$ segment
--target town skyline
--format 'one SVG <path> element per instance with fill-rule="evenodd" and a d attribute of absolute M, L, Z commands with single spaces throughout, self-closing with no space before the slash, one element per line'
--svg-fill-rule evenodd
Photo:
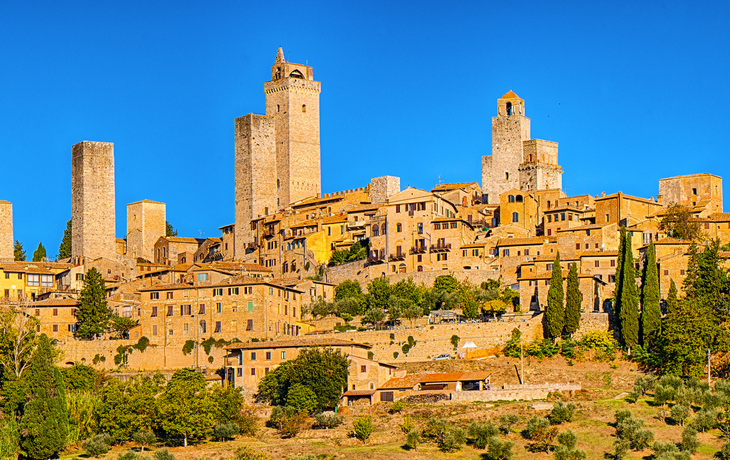
<path fill-rule="evenodd" d="M 496 116 L 496 99 L 511 89 L 525 100 L 526 115 L 532 119 L 534 137 L 559 142 L 565 192 L 571 195 L 621 192 L 642 197 L 656 196 L 659 178 L 703 172 L 726 176 L 718 133 L 727 120 L 719 108 L 729 95 L 719 82 L 723 70 L 706 60 L 702 76 L 691 65 L 728 39 L 712 37 L 712 27 L 701 37 L 691 37 L 700 11 L 686 11 L 680 3 L 659 12 L 644 6 L 636 15 L 654 13 L 656 19 L 643 31 L 656 41 L 628 43 L 638 35 L 626 34 L 618 44 L 597 46 L 592 51 L 608 59 L 584 58 L 568 79 L 531 72 L 529 61 L 553 72 L 590 45 L 573 50 L 572 34 L 597 25 L 605 26 L 587 36 L 590 44 L 616 38 L 639 19 L 622 17 L 615 11 L 600 18 L 597 12 L 575 11 L 570 18 L 554 13 L 559 25 L 583 14 L 585 23 L 574 32 L 557 31 L 538 21 L 539 8 L 526 13 L 522 27 L 541 24 L 540 29 L 517 36 L 514 44 L 494 41 L 501 34 L 491 29 L 472 46 L 465 46 L 478 32 L 455 33 L 458 23 L 451 21 L 437 37 L 406 36 L 418 26 L 407 22 L 400 31 L 379 29 L 370 43 L 343 31 L 349 26 L 366 27 L 377 23 L 376 12 L 368 10 L 354 20 L 343 10 L 305 17 L 320 25 L 329 19 L 332 27 L 300 37 L 295 30 L 266 31 L 249 18 L 241 21 L 252 28 L 244 33 L 233 29 L 242 24 L 222 17 L 239 11 L 215 11 L 200 20 L 201 30 L 191 33 L 185 26 L 195 24 L 195 9 L 177 13 L 165 30 L 144 30 L 145 21 L 133 19 L 130 11 L 91 9 L 71 20 L 74 11 L 43 11 L 35 28 L 47 25 L 40 38 L 17 45 L 25 35 L 17 28 L 30 21 L 30 13 L 20 7 L 4 16 L 15 23 L 3 28 L 16 39 L 6 40 L 3 67 L 10 70 L 2 79 L 5 103 L 2 118 L 7 130 L 2 139 L 6 169 L 31 172 L 45 187 L 22 187 L 23 173 L 7 179 L 0 188 L 0 198 L 13 202 L 15 238 L 23 242 L 29 256 L 40 241 L 54 257 L 71 211 L 71 146 L 84 140 L 115 143 L 117 237 L 124 237 L 126 204 L 146 198 L 167 203 L 168 220 L 186 237 L 219 237 L 218 227 L 233 223 L 233 119 L 249 113 L 263 113 L 263 89 L 278 46 L 283 46 L 288 61 L 310 65 L 323 86 L 321 109 L 322 193 L 364 187 L 373 176 L 399 175 L 402 185 L 430 190 L 437 182 L 481 182 L 481 157 L 491 152 L 491 117 Z M 73 22 L 114 16 L 120 20 L 108 31 L 102 22 L 88 23 L 88 36 L 100 33 L 98 41 L 62 26 L 52 13 Z M 463 18 L 466 25 L 481 20 L 497 29 L 508 10 L 474 9 L 474 18 Z M 539 43 L 513 66 L 509 60 L 539 32 L 550 32 L 545 43 Z M 424 24 L 440 25 L 436 12 L 415 14 Z M 155 3 L 146 20 L 162 17 L 162 6 Z M 203 42 L 195 41 L 218 24 L 217 34 Z M 711 86 L 712 102 L 696 97 Z M 398 8 L 382 27 L 406 13 Z M 283 23 L 294 24 L 296 14 L 287 12 Z M 685 40 L 672 54 L 663 48 Z M 38 209 L 44 210 L 44 225 L 38 225 Z M 606 71 L 588 82 L 589 72 Z M 557 47 L 552 56 L 542 54 L 550 46 Z M 150 50 L 135 54 L 146 42 Z M 690 115 L 694 110 L 715 116 Z M 604 159 L 597 169 L 594 158 Z M 244 39 L 258 32 L 253 42 Z M 215 48 L 226 41 L 225 51 Z M 342 33 L 339 43 L 330 42 Z"/>

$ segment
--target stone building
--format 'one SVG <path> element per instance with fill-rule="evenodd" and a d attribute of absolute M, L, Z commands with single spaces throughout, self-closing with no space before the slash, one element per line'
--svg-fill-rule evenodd
<path fill-rule="evenodd" d="M 272 70 L 272 79 L 264 84 L 266 99 L 266 116 L 250 114 L 235 120 L 236 235 L 236 259 L 242 259 L 245 252 L 245 245 L 252 242 L 251 220 L 310 197 L 317 196 L 321 193 L 319 106 L 320 82 L 313 81 L 313 67 L 285 62 L 283 51 L 280 47 Z"/>
<path fill-rule="evenodd" d="M 722 187 L 722 178 L 718 176 L 706 173 L 701 174 L 683 175 L 659 180 L 659 194 L 662 204 L 667 206 L 673 204 L 678 204 L 685 207 L 694 208 L 699 206 L 705 208 L 708 214 L 723 212 Z"/>
<path fill-rule="evenodd" d="M 530 119 L 525 116 L 524 100 L 511 91 L 498 100 L 498 116 L 492 118 L 492 154 L 482 157 L 482 191 L 484 195 L 483 203 L 494 204 L 499 203 L 500 196 L 505 192 L 512 189 L 531 191 L 562 188 L 562 172 L 557 159 L 558 146 L 556 142 L 530 139 Z"/>
<path fill-rule="evenodd" d="M 166 207 L 165 203 L 158 202 L 147 200 L 127 204 L 127 220 L 126 255 L 134 259 L 140 258 L 150 261 L 154 261 L 154 247 L 159 238 L 166 236 Z"/>
<path fill-rule="evenodd" d="M 113 143 L 83 141 L 73 146 L 72 153 L 72 256 L 92 260 L 102 257 L 112 260 L 116 258 L 115 231 L 115 193 L 114 170 L 114 147 Z"/>
<path fill-rule="evenodd" d="M 0 201 L 0 262 L 8 262 L 14 260 L 14 248 L 12 203 L 2 200 L 4 201 Z"/>

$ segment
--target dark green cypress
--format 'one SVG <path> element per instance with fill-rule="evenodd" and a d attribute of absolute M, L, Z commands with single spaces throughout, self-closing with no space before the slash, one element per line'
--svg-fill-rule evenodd
<path fill-rule="evenodd" d="M 670 280 L 670 286 L 667 297 L 666 301 L 667 305 L 667 314 L 670 314 L 674 309 L 675 311 L 678 304 L 678 291 L 674 280 Z"/>
<path fill-rule="evenodd" d="M 566 296 L 565 323 L 563 332 L 564 336 L 572 336 L 578 329 L 580 325 L 582 295 L 580 291 L 577 267 L 577 263 L 572 263 L 569 272 L 567 279 Z"/>
<path fill-rule="evenodd" d="M 626 232 L 622 270 L 622 280 L 620 290 L 618 294 L 620 299 L 620 319 L 621 335 L 625 346 L 630 349 L 639 344 L 639 301 L 637 293 L 636 279 L 632 246 L 632 238 L 630 232 Z"/>
<path fill-rule="evenodd" d="M 553 264 L 551 282 L 548 293 L 548 297 L 546 313 L 546 319 L 549 336 L 554 339 L 561 338 L 565 322 L 564 294 L 562 272 L 560 262 L 560 253 L 558 252 Z"/>
<path fill-rule="evenodd" d="M 86 274 L 84 281 L 84 285 L 81 292 L 81 304 L 79 308 L 77 317 L 78 321 L 77 335 L 80 337 L 91 338 L 97 337 L 109 331 L 109 322 L 112 315 L 111 309 L 108 307 L 106 290 L 104 281 L 101 274 L 93 267 Z"/>
<path fill-rule="evenodd" d="M 644 346 L 648 348 L 653 348 L 660 333 L 661 321 L 661 313 L 659 284 L 654 243 L 652 241 L 646 251 L 646 258 L 642 275 L 641 308 L 642 338 Z"/>
<path fill-rule="evenodd" d="M 688 259 L 686 272 L 686 276 L 682 285 L 685 296 L 689 298 L 695 298 L 697 293 L 695 288 L 699 278 L 699 256 L 697 244 L 692 240 L 688 252 Z"/>
<path fill-rule="evenodd" d="M 616 270 L 614 282 L 615 282 L 614 295 L 614 305 L 613 312 L 616 319 L 619 323 L 619 331 L 620 329 L 620 297 L 621 285 L 623 276 L 624 254 L 626 235 L 626 228 L 622 226 L 620 229 L 618 250 L 617 255 Z"/>
<path fill-rule="evenodd" d="M 28 400 L 24 407 L 20 425 L 21 439 L 21 446 L 27 458 L 34 459 L 46 459 L 57 455 L 65 446 L 69 430 L 69 425 L 64 381 L 61 373 L 54 363 L 54 354 L 51 341 L 44 333 L 39 339 L 38 346 L 33 356 L 31 365 L 28 369 L 27 377 L 28 387 Z"/>

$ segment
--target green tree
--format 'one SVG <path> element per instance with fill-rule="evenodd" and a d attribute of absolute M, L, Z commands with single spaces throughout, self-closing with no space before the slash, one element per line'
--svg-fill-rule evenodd
<path fill-rule="evenodd" d="M 170 437 L 181 437 L 186 448 L 189 439 L 201 439 L 211 434 L 214 421 L 215 408 L 212 400 L 206 389 L 205 379 L 201 373 L 187 369 L 176 372 L 168 383 L 163 394 L 159 397 L 160 424 L 163 431 Z"/>
<path fill-rule="evenodd" d="M 25 451 L 25 455 L 31 459 L 46 459 L 58 454 L 65 446 L 69 430 L 69 423 L 67 409 L 65 384 L 61 373 L 54 363 L 54 350 L 49 338 L 44 333 L 40 338 L 27 375 L 28 389 L 28 400 L 25 405 L 20 424 L 21 440 L 21 448 Z"/>
<path fill-rule="evenodd" d="M 133 319 L 129 317 L 120 316 L 114 312 L 110 318 L 110 329 L 114 332 L 116 337 L 120 339 L 129 339 L 129 331 L 135 327 L 139 325 L 139 321 Z"/>
<path fill-rule="evenodd" d="M 676 308 L 678 301 L 678 291 L 673 279 L 670 282 L 670 287 L 666 301 L 667 305 L 667 314 L 672 313 L 670 312 Z"/>
<path fill-rule="evenodd" d="M 695 297 L 695 289 L 699 275 L 699 253 L 697 245 L 694 241 L 692 241 L 688 251 L 688 259 L 685 279 L 683 281 L 682 287 L 685 295 L 689 297 Z"/>
<path fill-rule="evenodd" d="M 166 236 L 169 237 L 173 237 L 178 236 L 178 233 L 176 229 L 167 221 L 166 222 Z"/>
<path fill-rule="evenodd" d="M 338 284 L 335 288 L 335 301 L 341 301 L 347 299 L 354 298 L 364 306 L 366 302 L 365 300 L 365 296 L 362 291 L 360 284 L 357 280 L 346 280 Z"/>
<path fill-rule="evenodd" d="M 59 259 L 67 259 L 71 257 L 72 253 L 72 220 L 68 220 L 65 231 L 64 232 L 61 243 L 59 247 Z"/>
<path fill-rule="evenodd" d="M 565 319 L 564 329 L 563 332 L 564 336 L 571 336 L 579 329 L 581 314 L 581 304 L 582 298 L 579 286 L 577 263 L 571 264 L 567 280 L 567 285 Z"/>
<path fill-rule="evenodd" d="M 42 242 L 40 242 L 37 248 L 34 252 L 33 254 L 32 261 L 37 262 L 42 262 L 47 257 L 45 248 L 42 244 Z"/>
<path fill-rule="evenodd" d="M 633 348 L 639 344 L 639 301 L 637 291 L 631 232 L 626 232 L 624 251 L 621 288 L 617 295 L 620 300 L 620 324 L 621 336 L 625 346 L 630 349 Z"/>
<path fill-rule="evenodd" d="M 109 331 L 109 323 L 112 316 L 112 312 L 107 303 L 107 296 L 105 284 L 101 275 L 95 268 L 91 268 L 86 274 L 83 287 L 81 291 L 81 304 L 78 310 L 77 318 L 78 324 L 76 333 L 79 337 L 90 338 L 96 338 Z"/>
<path fill-rule="evenodd" d="M 291 386 L 287 394 L 286 405 L 295 409 L 300 412 L 303 411 L 311 414 L 318 406 L 317 398 L 314 392 L 308 387 L 300 383 L 296 383 Z"/>
<path fill-rule="evenodd" d="M 383 276 L 373 279 L 368 285 L 368 304 L 370 308 L 378 308 L 385 311 L 389 305 L 389 300 L 391 296 L 391 287 L 388 279 Z"/>
<path fill-rule="evenodd" d="M 163 389 L 165 380 L 160 373 L 154 376 L 136 377 L 124 383 L 112 378 L 99 392 L 99 403 L 96 409 L 99 431 L 110 434 L 115 440 L 124 441 L 131 440 L 135 432 L 142 431 L 151 431 L 158 426 L 159 414 L 159 401 L 157 397 Z"/>
<path fill-rule="evenodd" d="M 26 253 L 21 242 L 17 240 L 15 240 L 14 245 L 14 260 L 17 261 L 25 261 L 26 259 Z"/>
<path fill-rule="evenodd" d="M 623 279 L 623 272 L 625 252 L 626 238 L 626 229 L 623 225 L 620 229 L 619 244 L 617 253 L 616 272 L 615 271 L 614 304 L 613 312 L 615 318 L 620 321 L 621 300 L 619 293 L 621 292 Z M 620 323 L 619 325 L 619 332 L 620 330 Z"/>
<path fill-rule="evenodd" d="M 554 339 L 560 338 L 564 329 L 565 319 L 564 296 L 562 272 L 560 260 L 560 253 L 558 252 L 553 264 L 551 281 L 548 293 L 548 302 L 546 312 L 546 316 L 547 328 L 549 336 Z"/>
<path fill-rule="evenodd" d="M 659 286 L 655 248 L 652 240 L 646 252 L 646 258 L 642 275 L 641 302 L 641 313 L 642 337 L 644 346 L 648 348 L 653 348 L 660 334 L 661 322 L 661 312 Z"/>
<path fill-rule="evenodd" d="M 702 233 L 700 227 L 700 223 L 694 219 L 691 213 L 691 209 L 687 208 L 675 203 L 669 206 L 665 215 L 661 220 L 659 225 L 659 229 L 665 232 L 671 237 L 686 240 L 696 240 L 702 237 Z"/>
<path fill-rule="evenodd" d="M 433 290 L 438 293 L 444 293 L 448 294 L 456 292 L 459 290 L 459 282 L 451 275 L 441 275 L 435 278 L 433 286 Z"/>
<path fill-rule="evenodd" d="M 385 318 L 385 312 L 379 308 L 371 307 L 366 310 L 361 319 L 361 324 L 376 324 L 382 322 Z"/>
<path fill-rule="evenodd" d="M 400 298 L 404 298 L 409 300 L 411 304 L 421 307 L 423 300 L 424 291 L 423 287 L 415 284 L 412 277 L 408 277 L 407 279 L 400 280 L 393 285 L 391 289 L 393 295 Z"/>
<path fill-rule="evenodd" d="M 717 333 L 713 312 L 707 305 L 701 303 L 695 299 L 681 299 L 669 311 L 662 327 L 661 353 L 664 373 L 675 375 L 684 375 L 700 377 L 704 374 L 707 355 L 707 349 L 712 347 Z"/>

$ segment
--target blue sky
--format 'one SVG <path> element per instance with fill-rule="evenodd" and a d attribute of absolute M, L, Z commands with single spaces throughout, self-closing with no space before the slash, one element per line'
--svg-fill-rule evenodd
<path fill-rule="evenodd" d="M 657 195 L 659 178 L 706 171 L 729 178 L 726 134 L 729 118 L 727 2 L 585 2 L 571 1 L 389 2 L 258 2 L 254 1 L 176 2 L 29 2 L 3 2 L 0 8 L 0 156 L 2 163 L 0 198 L 14 202 L 15 237 L 23 242 L 29 256 L 40 240 L 54 256 L 71 211 L 71 145 L 84 140 L 115 142 L 117 236 L 125 236 L 126 203 L 144 199 L 167 202 L 168 220 L 185 236 L 220 236 L 217 227 L 234 222 L 233 121 L 237 116 L 265 112 L 263 86 L 280 45 L 289 61 L 313 65 L 315 78 L 322 82 L 321 107 L 322 184 L 324 193 L 366 185 L 372 176 L 400 175 L 402 185 L 430 189 L 440 179 L 445 182 L 480 181 L 481 157 L 491 150 L 491 117 L 496 114 L 496 99 L 511 89 L 526 100 L 526 113 L 532 120 L 532 137 L 558 141 L 564 188 L 570 195 L 619 191 L 645 197 Z"/>

